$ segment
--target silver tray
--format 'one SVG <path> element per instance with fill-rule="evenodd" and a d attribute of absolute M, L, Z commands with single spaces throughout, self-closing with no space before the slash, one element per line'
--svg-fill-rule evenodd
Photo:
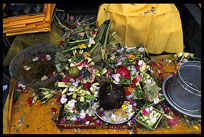
<path fill-rule="evenodd" d="M 107 123 L 112 124 L 118 125 L 119 124 L 123 124 L 129 121 L 130 119 L 131 121 L 132 116 L 136 113 L 135 112 L 131 115 L 129 119 L 123 121 L 119 122 L 115 123 L 117 122 L 113 123 L 115 122 L 110 122 L 105 120 L 100 116 L 98 114 L 96 110 L 95 113 L 97 116 L 99 118 L 103 121 Z"/>
<path fill-rule="evenodd" d="M 168 85 L 165 84 L 169 84 L 168 83 L 171 79 L 172 81 L 173 75 L 171 75 L 167 77 L 163 82 L 162 87 L 162 91 L 167 101 L 173 108 L 179 112 L 188 116 L 197 118 L 201 118 L 201 110 L 193 111 L 188 111 L 181 108 L 177 106 L 180 106 L 173 101 L 168 93 Z M 167 92 L 165 89 L 166 85 L 167 87 Z"/>

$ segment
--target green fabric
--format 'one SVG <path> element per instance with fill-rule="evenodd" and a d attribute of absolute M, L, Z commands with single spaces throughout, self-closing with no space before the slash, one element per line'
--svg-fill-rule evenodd
<path fill-rule="evenodd" d="M 54 19 L 51 27 L 51 31 L 49 32 L 44 32 L 34 33 L 24 34 L 16 36 L 16 37 L 11 46 L 3 62 L 3 66 L 8 66 L 15 55 L 17 54 L 22 50 L 30 46 L 32 46 L 36 44 L 40 44 L 43 43 L 50 44 L 59 45 L 61 38 L 64 33 L 63 29 L 61 29 L 57 23 L 58 22 Z"/>

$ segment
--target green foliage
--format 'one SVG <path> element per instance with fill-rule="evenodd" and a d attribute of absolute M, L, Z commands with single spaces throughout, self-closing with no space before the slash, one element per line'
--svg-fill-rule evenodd
<path fill-rule="evenodd" d="M 14 91 L 13 96 L 13 102 L 14 104 L 17 100 L 19 96 L 19 92 L 18 91 Z"/>
<path fill-rule="evenodd" d="M 79 54 L 77 55 L 72 57 L 72 61 L 77 62 L 77 63 L 85 59 L 85 57 L 83 55 Z"/>

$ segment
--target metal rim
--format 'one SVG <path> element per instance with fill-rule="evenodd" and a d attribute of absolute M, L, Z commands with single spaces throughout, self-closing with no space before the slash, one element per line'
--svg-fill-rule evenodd
<path fill-rule="evenodd" d="M 197 111 L 199 114 L 195 114 L 195 111 L 187 111 L 183 110 L 178 107 L 170 100 L 168 95 L 167 94 L 165 90 L 165 86 L 168 80 L 174 77 L 172 76 L 174 75 L 171 75 L 169 76 L 163 81 L 162 88 L 163 93 L 167 101 L 174 109 L 183 114 L 193 117 L 197 118 L 201 118 L 201 110 Z"/>

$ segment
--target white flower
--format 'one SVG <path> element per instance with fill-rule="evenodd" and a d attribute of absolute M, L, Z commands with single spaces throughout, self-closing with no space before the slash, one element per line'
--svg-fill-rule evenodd
<path fill-rule="evenodd" d="M 72 77 L 70 80 L 72 83 L 75 82 L 75 81 Z"/>
<path fill-rule="evenodd" d="M 87 126 L 90 122 L 91 121 L 86 121 L 85 123 Z"/>
<path fill-rule="evenodd" d="M 159 102 L 159 98 L 155 98 L 154 100 L 154 104 L 160 103 Z"/>
<path fill-rule="evenodd" d="M 70 86 L 69 91 L 76 91 L 77 90 L 76 87 L 71 87 Z"/>
<path fill-rule="evenodd" d="M 24 85 L 20 83 L 18 83 L 18 87 L 22 87 L 23 89 L 26 88 L 26 85 Z"/>
<path fill-rule="evenodd" d="M 138 65 L 141 66 L 143 65 L 144 61 L 143 60 L 139 60 Z"/>
<path fill-rule="evenodd" d="M 76 87 L 78 86 L 79 82 L 76 82 L 72 83 L 73 86 Z"/>
<path fill-rule="evenodd" d="M 137 48 L 135 47 L 126 47 L 126 50 L 127 52 L 131 50 Z"/>
<path fill-rule="evenodd" d="M 151 105 L 149 109 L 151 112 L 153 109 L 153 107 Z"/>
<path fill-rule="evenodd" d="M 84 110 L 83 109 L 80 113 L 80 118 L 84 119 L 86 116 L 86 114 Z"/>
<path fill-rule="evenodd" d="M 145 49 L 142 47 L 141 47 L 137 49 L 139 50 L 137 51 L 141 52 L 145 52 Z"/>
<path fill-rule="evenodd" d="M 122 53 L 124 50 L 124 48 L 119 49 L 115 50 L 120 53 Z"/>
<path fill-rule="evenodd" d="M 50 55 L 46 55 L 46 60 L 49 60 L 47 61 L 51 60 L 52 57 Z"/>
<path fill-rule="evenodd" d="M 151 83 L 151 79 L 146 79 L 146 81 L 147 83 Z"/>
<path fill-rule="evenodd" d="M 31 67 L 29 67 L 26 65 L 22 67 L 24 68 L 24 69 L 28 71 L 29 69 L 30 71 Z"/>
<path fill-rule="evenodd" d="M 77 119 L 76 117 L 73 117 L 69 120 L 74 121 L 78 120 Z"/>
<path fill-rule="evenodd" d="M 93 85 L 93 89 L 94 87 L 97 91 L 98 90 L 101 88 L 95 85 Z"/>
<path fill-rule="evenodd" d="M 45 74 L 42 78 L 41 76 L 41 81 L 43 81 L 47 79 L 48 78 Z"/>
<path fill-rule="evenodd" d="M 68 110 L 72 110 L 75 106 L 76 101 L 77 102 L 75 99 L 71 99 L 68 103 Z"/>
<path fill-rule="evenodd" d="M 145 108 L 145 109 L 148 113 L 150 110 L 150 108 Z"/>
<path fill-rule="evenodd" d="M 152 117 L 154 118 L 151 118 L 151 122 L 154 123 L 156 123 L 157 120 L 156 117 Z"/>
<path fill-rule="evenodd" d="M 78 34 L 82 37 L 83 37 L 85 33 L 81 32 Z"/>
<path fill-rule="evenodd" d="M 116 121 L 116 116 L 117 115 L 113 114 L 112 113 L 111 118 L 113 121 Z"/>
<path fill-rule="evenodd" d="M 76 22 L 78 26 L 81 26 L 81 23 L 77 21 L 78 22 Z"/>
<path fill-rule="evenodd" d="M 119 83 L 120 79 L 120 74 L 112 74 L 112 78 L 114 78 L 114 83 Z"/>
<path fill-rule="evenodd" d="M 118 62 L 117 65 L 121 65 L 122 63 L 123 62 Z"/>
<path fill-rule="evenodd" d="M 159 92 L 159 97 L 164 95 L 160 93 Z"/>
<path fill-rule="evenodd" d="M 91 38 L 90 36 L 89 43 L 90 44 L 95 44 L 94 38 Z"/>
<path fill-rule="evenodd" d="M 60 100 L 60 101 L 63 105 L 67 100 L 67 98 L 62 97 Z"/>
<path fill-rule="evenodd" d="M 39 60 L 39 57 L 36 57 L 31 60 L 33 61 L 35 61 Z"/>
<path fill-rule="evenodd" d="M 147 68 L 150 72 L 151 70 L 151 69 L 149 65 L 147 65 Z"/>

